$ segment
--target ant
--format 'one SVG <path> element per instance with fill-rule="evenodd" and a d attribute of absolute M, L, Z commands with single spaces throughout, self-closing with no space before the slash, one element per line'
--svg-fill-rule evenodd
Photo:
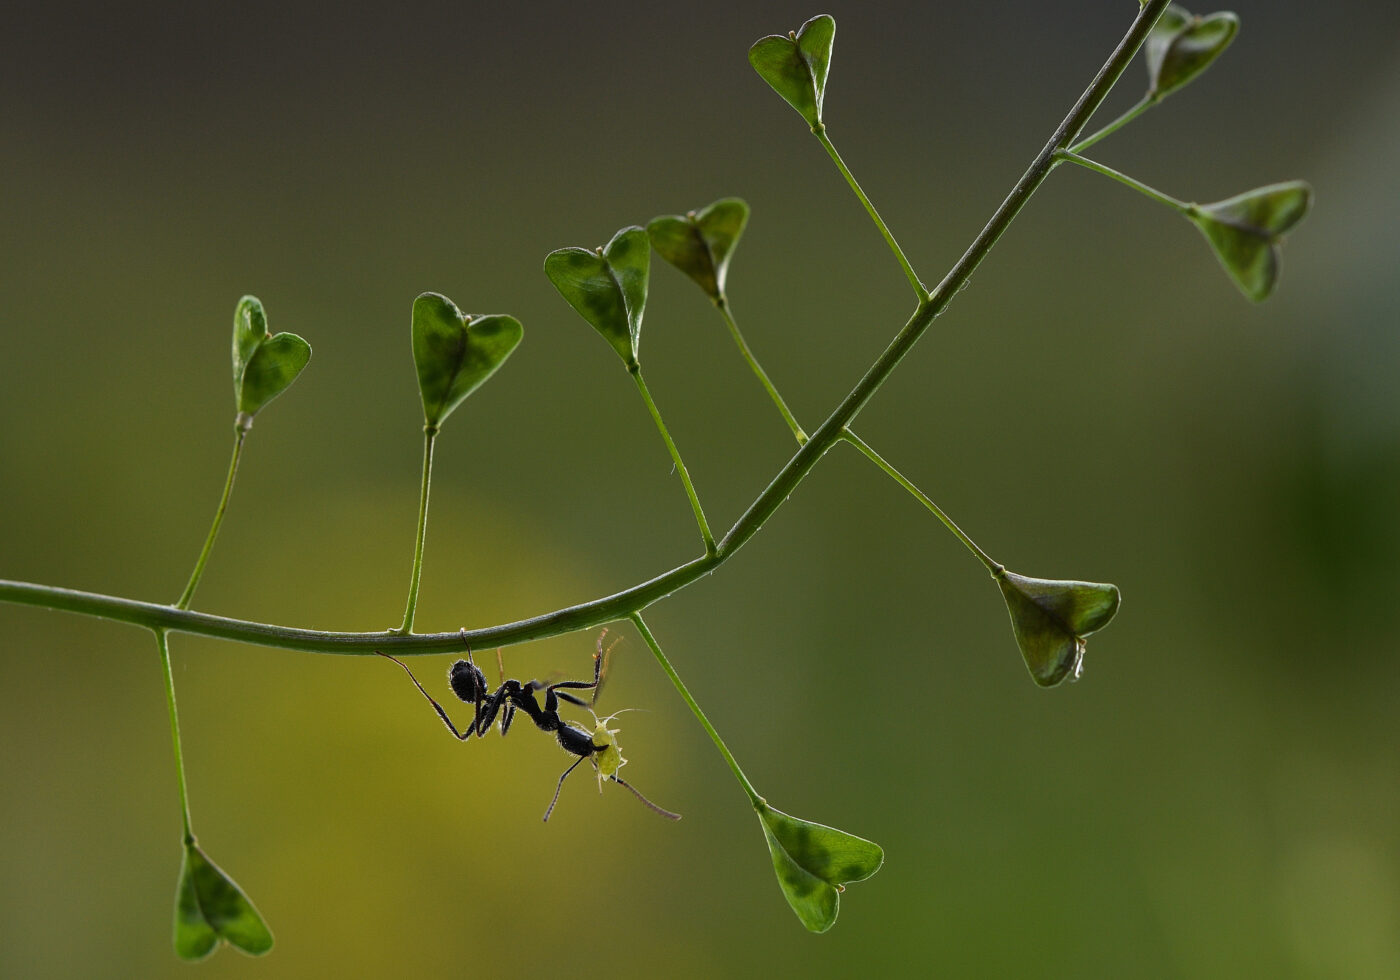
<path fill-rule="evenodd" d="M 559 778 L 554 795 L 543 817 L 547 823 L 555 807 L 565 779 L 587 758 L 597 773 L 600 792 L 604 780 L 610 780 L 626 788 L 653 812 L 668 819 L 677 820 L 681 816 L 657 806 L 617 774 L 626 761 L 621 755 L 615 736 L 619 730 L 609 729 L 608 724 L 615 715 L 600 720 L 594 713 L 595 727 L 591 733 L 561 719 L 558 713 L 560 700 L 592 710 L 602 683 L 606 658 L 611 649 L 603 647 L 605 628 L 599 635 L 594 656 L 594 675 L 591 681 L 568 680 L 551 683 L 535 680 L 523 683 L 515 679 L 503 680 L 494 693 L 489 693 L 484 673 L 472 660 L 469 646 L 466 659 L 454 662 L 448 673 L 449 685 L 458 699 L 473 706 L 474 715 L 471 723 L 460 732 L 440 704 L 423 688 L 406 664 L 386 653 L 376 651 L 401 666 L 453 735 L 464 742 L 474 734 L 483 739 L 498 717 L 502 736 L 507 734 L 517 711 L 524 711 L 540 730 L 554 734 L 560 746 L 567 752 L 578 757 Z M 593 690 L 593 696 L 588 702 L 568 691 Z M 536 697 L 538 691 L 544 691 L 545 701 L 542 707 Z"/>

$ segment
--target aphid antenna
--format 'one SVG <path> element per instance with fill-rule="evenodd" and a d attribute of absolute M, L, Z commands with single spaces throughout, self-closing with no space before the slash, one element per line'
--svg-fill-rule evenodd
<path fill-rule="evenodd" d="M 645 712 L 649 709 L 630 707 L 616 710 L 611 714 L 602 718 L 596 715 L 596 712 L 590 709 L 595 725 L 606 725 L 611 722 L 614 718 L 623 713 L 634 712 Z"/>
<path fill-rule="evenodd" d="M 645 797 L 640 791 L 617 775 L 613 775 L 610 779 L 627 789 L 650 810 L 658 815 L 671 820 L 681 820 L 681 815 L 658 806 Z"/>

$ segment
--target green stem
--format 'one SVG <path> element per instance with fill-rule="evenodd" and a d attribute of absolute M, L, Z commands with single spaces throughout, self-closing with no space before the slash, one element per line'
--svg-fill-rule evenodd
<path fill-rule="evenodd" d="M 868 457 L 871 461 L 903 487 L 937 517 L 994 575 L 1002 566 L 989 557 L 935 502 L 921 491 L 850 429 L 846 429 L 843 437 Z M 725 298 L 721 296 L 716 302 L 739 349 L 765 388 L 792 430 L 800 445 L 807 441 L 807 437 L 750 350 L 728 308 Z"/>
<path fill-rule="evenodd" d="M 407 636 L 392 632 L 368 633 L 325 632 L 276 626 L 175 609 L 171 606 L 42 585 L 0 580 L 0 600 L 112 619 L 156 629 L 172 630 L 306 652 L 366 655 L 382 650 L 398 656 L 461 651 L 464 641 L 475 648 L 505 646 L 569 633 L 632 617 L 651 604 L 710 573 L 735 553 L 781 505 L 821 458 L 845 433 L 847 426 L 970 277 L 1033 194 L 1054 169 L 1056 153 L 1071 144 L 1134 57 L 1152 26 L 1171 0 L 1147 0 L 1121 42 L 969 248 L 827 420 L 787 462 L 712 552 L 620 592 L 521 621 L 467 631 Z"/>
<path fill-rule="evenodd" d="M 1088 137 L 1073 146 L 1070 151 L 1077 154 L 1082 152 L 1126 125 L 1157 103 L 1156 99 L 1148 95 L 1116 119 Z"/>
<path fill-rule="evenodd" d="M 847 429 L 844 434 L 844 439 L 854 446 L 917 499 L 983 563 L 993 575 L 1003 570 L 1002 566 L 991 558 L 931 499 L 921 491 L 908 479 L 882 457 L 867 443 L 852 431 Z"/>
<path fill-rule="evenodd" d="M 438 430 L 436 426 L 429 424 L 424 427 L 425 436 L 415 548 L 407 604 L 402 625 L 397 632 L 404 634 L 412 634 L 420 584 L 425 538 L 434 443 Z"/>
<path fill-rule="evenodd" d="M 160 629 L 154 630 L 165 678 L 166 696 L 169 716 L 183 823 L 183 838 L 186 846 L 194 845 L 195 839 L 192 828 L 186 778 L 183 757 L 173 676 L 166 632 Z"/>
<path fill-rule="evenodd" d="M 471 630 L 405 635 L 395 629 L 378 632 L 323 631 L 275 625 L 177 609 L 170 605 L 28 583 L 0 580 L 0 601 L 86 615 L 134 625 L 303 652 L 345 655 L 373 655 L 379 651 L 401 656 L 462 652 L 465 641 L 472 649 L 508 646 L 576 632 L 621 620 L 680 589 L 717 568 L 724 560 L 715 554 L 699 557 L 621 592 L 520 621 Z"/>
<path fill-rule="evenodd" d="M 812 130 L 814 134 L 830 156 L 860 201 L 893 252 L 920 301 L 926 300 L 930 294 L 912 267 L 895 238 L 841 157 L 826 132 L 824 124 L 819 122 Z"/>
<path fill-rule="evenodd" d="M 639 613 L 633 613 L 630 618 L 680 695 L 707 733 L 727 763 L 735 777 L 756 808 L 762 808 L 766 803 L 751 784 L 726 745 L 673 667 Z"/>
<path fill-rule="evenodd" d="M 226 480 L 213 522 L 189 580 L 182 594 L 175 604 L 175 608 L 183 610 L 188 608 L 204 571 L 220 529 L 232 491 L 245 439 L 251 424 L 250 418 L 245 425 L 241 414 L 235 428 L 235 440 Z"/>
<path fill-rule="evenodd" d="M 808 437 L 756 358 L 751 351 L 730 311 L 727 299 L 724 295 L 720 295 L 715 302 L 739 350 L 766 391 L 793 433 L 799 444 L 805 443 Z"/>
<path fill-rule="evenodd" d="M 704 542 L 706 555 L 716 555 L 716 544 L 687 469 L 642 376 L 639 365 L 634 364 L 629 370 L 664 441 L 673 460 L 691 504 Z"/>
<path fill-rule="evenodd" d="M 888 475 L 903 487 L 928 509 L 995 574 L 1002 567 L 981 550 L 940 507 L 877 453 L 871 446 L 849 429 L 845 429 L 844 438 L 858 449 Z M 807 441 L 807 437 L 791 414 L 783 400 L 749 349 L 728 309 L 725 299 L 722 295 L 716 303 L 722 314 L 738 347 L 788 423 L 800 445 Z"/>
<path fill-rule="evenodd" d="M 1056 167 L 1056 154 L 1073 142 L 1135 56 L 1156 20 L 1171 0 L 1147 0 L 1124 38 L 968 249 L 912 316 L 849 394 L 759 496 L 719 544 L 721 558 L 746 542 L 789 495 L 828 449 L 842 437 L 845 429 L 965 284 L 1028 201 Z"/>
<path fill-rule="evenodd" d="M 1072 163 L 1109 177 L 1135 190 L 1151 199 L 1174 209 L 1183 214 L 1189 214 L 1191 205 L 1165 194 L 1131 177 L 1105 165 L 1066 150 L 1055 154 L 1058 160 Z"/>

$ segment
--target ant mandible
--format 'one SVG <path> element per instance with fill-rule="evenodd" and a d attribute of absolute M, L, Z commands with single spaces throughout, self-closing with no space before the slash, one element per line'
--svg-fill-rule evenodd
<path fill-rule="evenodd" d="M 484 673 L 472 660 L 469 646 L 466 660 L 455 661 L 448 672 L 449 685 L 458 699 L 473 706 L 474 715 L 471 723 L 460 732 L 443 708 L 423 687 L 406 664 L 391 655 L 377 651 L 403 668 L 419 691 L 432 706 L 449 731 L 459 740 L 465 741 L 475 734 L 482 738 L 499 717 L 502 737 L 508 733 L 517 710 L 526 713 L 540 730 L 554 734 L 559 745 L 567 752 L 578 757 L 562 774 L 543 820 L 548 821 L 557 802 L 564 781 L 585 758 L 592 763 L 597 774 L 600 792 L 604 780 L 611 780 L 627 789 L 652 811 L 668 819 L 677 820 L 681 816 L 657 806 L 617 774 L 626 761 L 621 755 L 615 736 L 618 731 L 607 727 L 613 716 L 599 720 L 594 713 L 595 727 L 591 733 L 562 720 L 558 713 L 560 700 L 592 710 L 602 682 L 607 651 L 603 646 L 606 628 L 599 635 L 594 656 L 594 675 L 592 681 L 560 681 L 551 683 L 535 680 L 523 683 L 515 679 L 504 680 L 494 693 L 489 693 Z M 590 702 L 568 692 L 572 690 L 593 690 Z M 535 693 L 543 690 L 546 702 L 541 707 Z"/>

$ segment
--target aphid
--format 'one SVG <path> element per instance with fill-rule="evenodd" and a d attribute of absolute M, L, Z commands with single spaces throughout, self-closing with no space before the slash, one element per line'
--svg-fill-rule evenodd
<path fill-rule="evenodd" d="M 524 683 L 514 679 L 504 680 L 494 693 L 489 693 L 484 673 L 473 663 L 469 649 L 467 659 L 454 662 L 448 673 L 449 686 L 460 701 L 473 705 L 473 721 L 460 732 L 440 704 L 423 688 L 406 664 L 387 654 L 379 653 L 403 668 L 417 688 L 433 707 L 450 732 L 464 742 L 474 734 L 482 738 L 499 717 L 502 736 L 508 732 L 517 711 L 524 711 L 540 730 L 554 734 L 559 745 L 567 752 L 578 757 L 560 777 L 553 797 L 543 817 L 546 822 L 552 813 L 565 779 L 585 758 L 591 762 L 597 774 L 600 790 L 605 779 L 623 786 L 654 812 L 669 819 L 680 819 L 680 815 L 657 806 L 617 774 L 626 761 L 621 755 L 616 738 L 617 730 L 607 727 L 615 715 L 600 720 L 595 714 L 593 732 L 561 720 L 558 712 L 560 700 L 592 710 L 603 680 L 607 652 L 603 646 L 604 630 L 599 636 L 594 657 L 594 675 L 591 681 L 561 681 L 550 683 L 534 680 Z M 593 690 L 593 696 L 588 702 L 568 691 Z M 545 699 L 542 707 L 536 696 L 537 691 L 544 691 Z"/>

